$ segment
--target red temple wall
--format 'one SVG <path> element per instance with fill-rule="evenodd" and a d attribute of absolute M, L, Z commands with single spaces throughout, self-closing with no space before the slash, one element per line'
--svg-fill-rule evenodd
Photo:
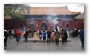
<path fill-rule="evenodd" d="M 28 27 L 31 23 L 33 21 L 28 20 L 28 23 L 27 20 L 15 21 L 8 20 L 4 20 L 4 29 L 9 29 L 18 28 L 20 25 L 21 24 L 24 26 Z M 40 30 L 41 28 L 41 24 L 45 21 L 48 26 L 48 28 L 53 29 L 53 26 L 55 26 L 47 21 L 49 20 L 43 20 L 37 19 L 36 21 L 35 19 L 33 23 L 36 30 L 39 29 Z M 80 27 L 84 26 L 82 25 L 84 21 L 83 19 L 76 19 L 72 21 L 68 21 L 69 25 L 69 28 L 71 28 L 75 27 L 79 29 L 80 29 Z M 61 26 L 60 28 L 65 28 L 66 21 L 58 20 L 58 21 Z"/>

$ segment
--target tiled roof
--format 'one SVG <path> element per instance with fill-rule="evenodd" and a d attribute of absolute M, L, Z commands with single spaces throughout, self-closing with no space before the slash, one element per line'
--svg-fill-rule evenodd
<path fill-rule="evenodd" d="M 84 19 L 84 12 L 75 17 L 77 19 Z"/>
<path fill-rule="evenodd" d="M 33 15 L 50 15 L 54 14 L 59 15 L 66 15 L 79 14 L 81 12 L 70 12 L 67 7 L 31 7 L 30 10 L 30 14 Z"/>

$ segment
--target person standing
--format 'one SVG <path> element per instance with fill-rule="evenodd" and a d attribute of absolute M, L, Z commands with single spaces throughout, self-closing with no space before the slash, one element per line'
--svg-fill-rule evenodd
<path fill-rule="evenodd" d="M 7 47 L 7 42 L 8 34 L 7 30 L 4 30 L 4 47 Z"/>
<path fill-rule="evenodd" d="M 12 38 L 14 38 L 15 34 L 14 29 L 11 30 Z"/>
<path fill-rule="evenodd" d="M 55 40 L 57 46 L 59 43 L 60 33 L 57 28 L 55 34 Z"/>
<path fill-rule="evenodd" d="M 12 32 L 10 28 L 9 33 L 9 39 L 13 38 L 12 37 Z"/>
<path fill-rule="evenodd" d="M 31 32 L 32 32 L 30 28 L 28 28 L 28 37 L 31 38 L 32 38 Z"/>
<path fill-rule="evenodd" d="M 54 34 L 54 30 L 52 30 L 51 35 L 51 41 L 54 41 L 54 36 L 55 38 Z"/>
<path fill-rule="evenodd" d="M 81 46 L 84 50 L 84 30 L 81 26 L 81 28 L 79 32 L 81 44 Z"/>
<path fill-rule="evenodd" d="M 42 34 L 43 36 L 43 40 L 45 43 L 46 39 L 46 34 L 45 29 Z"/>
<path fill-rule="evenodd" d="M 47 32 L 47 43 L 50 43 L 51 35 L 51 33 L 50 28 Z"/>
<path fill-rule="evenodd" d="M 37 31 L 34 31 L 33 41 L 36 42 L 37 42 L 38 38 L 37 33 Z"/>
<path fill-rule="evenodd" d="M 17 29 L 15 33 L 16 35 L 16 41 L 19 42 L 21 34 L 20 29 Z"/>
<path fill-rule="evenodd" d="M 25 41 L 27 41 L 28 37 L 28 31 L 27 29 L 24 33 Z"/>
<path fill-rule="evenodd" d="M 67 38 L 68 38 L 66 30 L 65 29 L 65 34 L 64 32 L 65 38 L 65 42 L 67 42 Z"/>
<path fill-rule="evenodd" d="M 40 29 L 39 34 L 39 38 L 41 41 L 42 35 L 42 33 Z"/>
<path fill-rule="evenodd" d="M 64 44 L 65 40 L 65 30 L 63 28 L 61 32 L 62 38 L 62 44 Z"/>

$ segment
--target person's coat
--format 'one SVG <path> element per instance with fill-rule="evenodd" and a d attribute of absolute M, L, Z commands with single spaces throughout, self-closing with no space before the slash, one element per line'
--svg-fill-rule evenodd
<path fill-rule="evenodd" d="M 61 32 L 57 31 L 55 33 L 55 39 L 59 39 L 60 37 L 60 33 Z"/>

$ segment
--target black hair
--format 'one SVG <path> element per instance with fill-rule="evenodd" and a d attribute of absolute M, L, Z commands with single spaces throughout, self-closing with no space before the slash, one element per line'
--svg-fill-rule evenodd
<path fill-rule="evenodd" d="M 58 31 L 58 29 L 55 30 Z"/>
<path fill-rule="evenodd" d="M 45 30 L 42 31 L 45 32 Z"/>
<path fill-rule="evenodd" d="M 81 29 L 83 29 L 82 26 Z"/>

